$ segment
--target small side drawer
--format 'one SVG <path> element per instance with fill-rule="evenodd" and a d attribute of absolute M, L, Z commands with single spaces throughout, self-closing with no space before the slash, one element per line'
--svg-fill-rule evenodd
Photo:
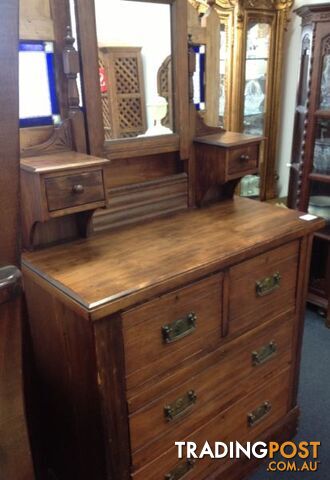
<path fill-rule="evenodd" d="M 227 176 L 231 178 L 237 176 L 241 176 L 242 172 L 254 170 L 257 170 L 258 166 L 259 150 L 259 144 L 252 144 L 243 146 L 229 150 L 228 155 L 228 161 Z"/>
<path fill-rule="evenodd" d="M 48 205 L 48 209 L 50 212 L 77 206 L 85 204 L 103 201 L 105 198 L 102 170 L 97 170 L 95 171 L 85 172 L 63 176 L 45 177 L 45 186 Z"/>
<path fill-rule="evenodd" d="M 149 302 L 141 306 L 126 312 L 122 314 L 127 382 L 127 389 L 133 388 L 154 376 L 158 379 L 164 374 L 168 375 L 172 371 L 177 368 L 183 360 L 195 354 L 208 349 L 210 343 L 217 345 L 221 339 L 222 315 L 222 286 L 223 274 L 218 274 Z"/>
<path fill-rule="evenodd" d="M 232 267 L 229 272 L 230 284 L 229 307 L 229 334 L 233 334 L 276 317 L 290 310 L 295 309 L 296 299 L 296 288 L 299 251 L 299 240 L 289 243 Z"/>
<path fill-rule="evenodd" d="M 260 441 L 265 440 L 261 434 L 285 416 L 288 412 L 288 407 L 290 387 L 290 369 L 286 369 L 269 383 L 263 385 L 248 396 L 242 397 L 233 405 L 223 412 L 217 415 L 208 423 L 186 437 L 178 435 L 175 441 L 191 441 L 196 443 L 199 449 L 196 453 L 200 452 L 207 440 L 211 446 L 219 440 L 225 443 L 237 441 L 243 443 L 256 440 Z M 229 458 L 214 460 L 207 456 L 202 459 L 196 459 L 194 465 L 185 465 L 185 459 L 178 461 L 178 450 L 172 443 L 171 448 L 153 461 L 144 464 L 142 468 L 131 474 L 131 480 L 150 480 L 172 478 L 167 475 L 178 472 L 177 480 L 184 478 L 184 480 L 199 480 L 204 478 L 203 472 L 214 465 L 214 471 L 231 463 Z M 227 478 L 224 473 L 223 478 Z"/>

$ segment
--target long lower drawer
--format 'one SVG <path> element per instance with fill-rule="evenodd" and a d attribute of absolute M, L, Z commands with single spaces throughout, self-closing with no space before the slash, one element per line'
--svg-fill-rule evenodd
<path fill-rule="evenodd" d="M 227 443 L 232 441 L 247 442 L 255 439 L 262 440 L 260 434 L 269 428 L 287 414 L 290 391 L 290 369 L 286 369 L 273 380 L 246 397 L 242 398 L 226 410 L 213 418 L 210 422 L 200 428 L 186 438 L 178 437 L 175 441 L 189 441 L 197 443 L 197 454 L 207 440 L 211 445 L 218 441 Z M 173 446 L 152 462 L 131 475 L 131 480 L 162 480 L 173 477 L 165 475 L 172 474 L 174 479 L 196 480 L 201 478 L 202 473 L 212 462 L 216 462 L 215 468 L 219 468 L 221 463 L 225 464 L 228 459 L 211 459 L 207 457 L 197 460 L 192 468 L 186 471 L 185 466 L 186 460 L 178 460 L 177 446 Z"/>
<path fill-rule="evenodd" d="M 153 392 L 143 391 L 142 399 L 134 398 L 130 407 L 132 412 L 129 418 L 133 466 L 137 469 L 152 459 L 160 455 L 172 445 L 178 437 L 185 437 L 208 421 L 231 404 L 258 388 L 258 386 L 276 375 L 290 364 L 292 356 L 293 315 L 283 316 L 280 321 L 271 322 L 245 335 L 212 353 L 208 359 L 209 367 L 198 372 L 199 364 L 194 373 L 190 373 L 183 379 L 179 371 L 175 389 L 164 390 L 160 396 L 152 401 L 147 402 L 148 395 Z M 136 411 L 133 410 L 143 399 L 145 402 L 144 406 Z"/>

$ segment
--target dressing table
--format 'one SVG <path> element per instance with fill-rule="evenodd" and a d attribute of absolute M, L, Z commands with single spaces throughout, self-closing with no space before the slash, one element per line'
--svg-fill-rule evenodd
<path fill-rule="evenodd" d="M 229 132 L 204 124 L 193 103 L 195 60 L 191 45 L 187 43 L 187 0 L 158 4 L 172 21 L 173 96 L 174 102 L 173 117 L 174 133 L 157 137 L 104 140 L 102 101 L 99 82 L 97 35 L 93 2 L 76 0 L 76 15 L 82 72 L 88 153 L 101 160 L 87 159 L 79 168 L 102 170 L 102 205 L 94 205 L 89 196 L 81 205 L 104 208 L 88 218 L 88 228 L 78 229 L 80 211 L 65 212 L 67 205 L 61 204 L 55 226 L 52 218 L 35 219 L 33 239 L 23 256 L 23 271 L 35 366 L 35 380 L 39 395 L 39 433 L 43 446 L 40 468 L 44 477 L 60 480 L 181 480 L 243 479 L 255 466 L 257 462 L 201 459 L 194 462 L 178 458 L 175 442 L 190 440 L 200 445 L 207 441 L 283 441 L 295 436 L 298 419 L 297 392 L 307 283 L 313 233 L 324 225 L 317 217 L 308 221 L 300 213 L 233 196 L 241 176 L 258 170 L 259 149 L 263 138 Z M 52 183 L 52 189 L 72 184 L 64 180 Z M 29 161 L 24 160 L 21 168 L 26 172 Z M 55 158 L 51 150 L 47 150 L 48 159 Z M 66 199 L 54 191 L 55 198 Z"/>

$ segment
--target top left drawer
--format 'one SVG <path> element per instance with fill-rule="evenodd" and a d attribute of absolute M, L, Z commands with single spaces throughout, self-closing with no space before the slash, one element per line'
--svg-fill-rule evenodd
<path fill-rule="evenodd" d="M 222 317 L 222 285 L 223 275 L 220 273 L 165 295 L 126 312 L 122 313 L 125 354 L 127 389 L 132 389 L 155 377 L 159 378 L 178 368 L 179 365 L 187 359 L 192 360 L 196 355 L 200 355 L 209 348 L 215 348 L 221 339 Z"/>
<path fill-rule="evenodd" d="M 81 205 L 102 201 L 105 199 L 102 170 L 96 170 L 94 171 L 84 172 L 68 175 L 45 177 L 45 186 L 48 206 L 48 210 L 51 212 Z"/>

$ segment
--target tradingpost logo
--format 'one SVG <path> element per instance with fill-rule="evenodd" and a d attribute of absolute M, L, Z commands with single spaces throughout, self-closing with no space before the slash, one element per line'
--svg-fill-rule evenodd
<path fill-rule="evenodd" d="M 249 442 L 242 444 L 239 442 L 231 442 L 227 443 L 221 442 L 215 442 L 212 446 L 209 442 L 205 442 L 200 448 L 195 442 L 175 442 L 178 452 L 178 458 L 183 459 L 192 460 L 205 458 L 216 459 L 235 459 L 246 458 L 251 459 L 255 458 L 260 459 L 268 459 L 267 466 L 267 471 L 272 472 L 278 471 L 283 472 L 289 471 L 290 472 L 315 472 L 318 470 L 320 463 L 318 459 L 319 455 L 319 448 L 321 443 L 317 441 L 301 441 L 297 443 L 292 441 L 287 441 L 282 443 L 274 442 L 264 443 L 266 442 Z"/>

